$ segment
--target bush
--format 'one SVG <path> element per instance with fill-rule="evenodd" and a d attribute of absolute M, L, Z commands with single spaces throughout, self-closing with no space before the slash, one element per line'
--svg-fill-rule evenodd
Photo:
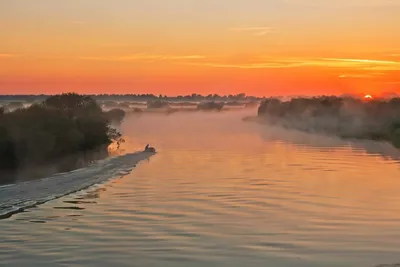
<path fill-rule="evenodd" d="M 244 106 L 244 104 L 238 101 L 228 101 L 230 102 L 226 102 L 225 105 L 226 106 Z"/>
<path fill-rule="evenodd" d="M 172 102 L 171 105 L 174 106 L 188 107 L 197 106 L 198 104 L 194 102 Z"/>
<path fill-rule="evenodd" d="M 36 104 L 24 109 L 18 109 L 12 112 L 2 114 L 0 117 L 0 170 L 11 170 L 34 164 L 45 164 L 68 155 L 102 147 L 106 149 L 110 143 L 122 141 L 121 136 L 116 130 L 110 127 L 110 120 L 97 104 L 95 100 L 90 97 L 69 93 L 50 97 L 40 104 Z"/>
<path fill-rule="evenodd" d="M 205 102 L 198 104 L 197 109 L 200 110 L 213 111 L 211 110 L 221 111 L 223 109 L 224 105 L 224 103 L 218 103 L 214 101 L 210 101 L 212 102 Z"/>
<path fill-rule="evenodd" d="M 108 119 L 110 122 L 119 124 L 122 123 L 123 120 L 126 114 L 126 112 L 124 110 L 116 108 L 117 109 L 113 109 L 107 112 L 106 111 L 106 115 Z"/>
<path fill-rule="evenodd" d="M 147 104 L 147 108 L 152 109 L 156 109 L 167 108 L 169 107 L 169 103 L 164 101 L 158 100 L 154 100 L 156 101 L 149 101 Z"/>

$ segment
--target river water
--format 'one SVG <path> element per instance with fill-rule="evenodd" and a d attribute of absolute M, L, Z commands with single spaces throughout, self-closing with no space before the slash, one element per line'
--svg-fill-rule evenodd
<path fill-rule="evenodd" d="M 153 114 L 127 118 L 121 129 L 127 138 L 123 155 L 98 163 L 85 169 L 43 180 L 0 188 L 1 211 L 5 215 L 11 208 L 21 212 L 0 219 L 0 266 L 160 266 L 164 267 L 211 266 L 247 267 L 254 266 L 336 266 L 367 267 L 400 262 L 400 153 L 388 145 L 366 142 L 351 142 L 244 122 L 240 119 L 255 110 L 217 113 L 202 113 L 174 114 L 169 116 Z M 131 153 L 142 148 L 147 142 L 157 147 L 158 153 L 152 156 Z M 17 210 L 21 202 L 28 208 Z"/>

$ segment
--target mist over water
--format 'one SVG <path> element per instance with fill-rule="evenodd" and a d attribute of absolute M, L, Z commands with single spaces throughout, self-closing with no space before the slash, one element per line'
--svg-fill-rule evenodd
<path fill-rule="evenodd" d="M 247 266 L 371 266 L 400 262 L 400 198 L 398 192 L 400 185 L 400 152 L 389 144 L 366 141 L 345 141 L 338 138 L 299 132 L 260 124 L 243 122 L 242 117 L 256 114 L 256 110 L 238 110 L 226 112 L 196 112 L 190 113 L 131 115 L 126 118 L 120 129 L 126 138 L 122 155 L 62 176 L 0 188 L 1 208 L 16 206 L 22 200 L 39 204 L 0 221 L 1 242 L 0 247 L 0 266 Z M 137 167 L 132 170 L 138 161 L 137 155 L 132 153 L 143 148 L 148 143 L 157 148 L 158 153 L 151 157 L 142 157 Z M 55 195 L 59 198 L 49 201 L 40 201 Z"/>

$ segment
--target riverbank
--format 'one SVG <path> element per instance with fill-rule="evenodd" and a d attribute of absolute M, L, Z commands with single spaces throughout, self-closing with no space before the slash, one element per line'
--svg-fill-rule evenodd
<path fill-rule="evenodd" d="M 266 120 L 265 117 L 253 116 L 242 117 L 242 121 L 256 123 L 261 124 L 267 126 L 281 127 L 287 130 L 294 130 L 306 133 L 318 134 L 323 135 L 334 136 L 344 140 L 365 140 L 377 142 L 385 142 L 389 144 L 398 149 L 400 149 L 400 145 L 393 140 L 380 138 L 374 138 L 370 136 L 344 134 L 340 135 L 340 134 L 327 131 L 325 129 L 311 128 L 306 126 L 302 123 L 290 121 L 280 120 Z"/>
<path fill-rule="evenodd" d="M 262 102 L 258 110 L 257 119 L 246 118 L 247 121 L 256 121 L 279 126 L 286 128 L 315 133 L 319 133 L 337 136 L 344 139 L 357 139 L 389 142 L 400 149 L 400 99 L 382 100 L 364 100 L 349 98 L 341 98 L 332 96 L 330 97 L 299 98 L 288 101 L 282 101 L 272 98 Z"/>

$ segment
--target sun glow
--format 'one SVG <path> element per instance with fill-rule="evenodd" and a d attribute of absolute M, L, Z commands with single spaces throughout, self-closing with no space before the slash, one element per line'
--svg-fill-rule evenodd
<path fill-rule="evenodd" d="M 368 94 L 363 97 L 366 99 L 372 99 L 372 96 Z"/>
<path fill-rule="evenodd" d="M 248 95 L 329 95 L 354 94 L 364 101 L 365 89 L 375 99 L 384 93 L 398 90 L 396 82 L 400 72 L 400 34 L 394 34 L 400 30 L 400 10 L 394 0 L 353 0 L 319 1 L 310 0 L 186 1 L 181 0 L 155 1 L 103 0 L 99 6 L 98 0 L 74 1 L 63 0 L 53 1 L 12 1 L 0 0 L 0 40 L 8 40 L 0 43 L 0 94 L 52 94 L 71 91 L 87 94 L 113 93 L 117 94 L 150 93 L 166 95 L 209 94 L 236 94 L 244 92 Z M 340 16 L 335 16 L 332 10 L 340 10 Z"/>

